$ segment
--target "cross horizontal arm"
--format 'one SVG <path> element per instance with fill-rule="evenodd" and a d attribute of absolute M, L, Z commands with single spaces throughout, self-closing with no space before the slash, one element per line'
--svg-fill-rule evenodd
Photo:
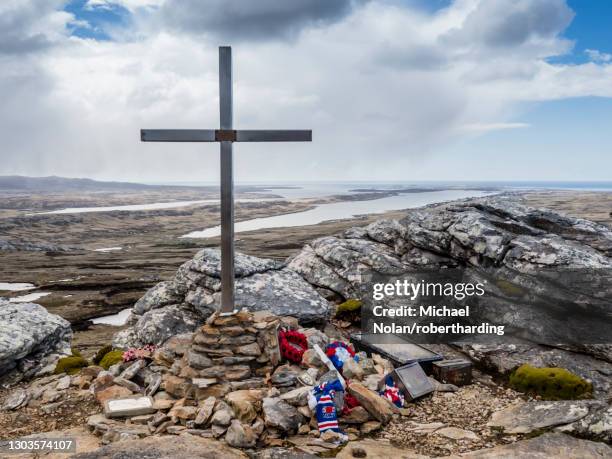
<path fill-rule="evenodd" d="M 236 142 L 274 142 L 305 141 L 309 142 L 312 141 L 312 130 L 236 130 Z"/>
<path fill-rule="evenodd" d="M 141 129 L 141 141 L 150 142 L 216 142 L 216 130 L 189 129 Z"/>
<path fill-rule="evenodd" d="M 312 141 L 312 130 L 212 130 L 190 129 L 143 129 L 141 132 L 141 140 L 147 142 L 218 142 L 222 141 L 241 142 L 269 142 Z"/>

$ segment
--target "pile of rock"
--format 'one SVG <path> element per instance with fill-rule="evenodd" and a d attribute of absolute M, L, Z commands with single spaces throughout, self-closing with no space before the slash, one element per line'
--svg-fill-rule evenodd
<path fill-rule="evenodd" d="M 240 312 L 232 316 L 224 317 L 213 314 L 193 336 L 193 342 L 182 360 L 174 362 L 177 371 L 180 367 L 179 376 L 190 377 L 194 383 L 192 390 L 196 392 L 201 389 L 221 395 L 233 390 L 266 387 L 265 377 L 271 375 L 280 361 L 277 335 L 279 326 L 296 325 L 295 321 L 283 319 L 266 312 L 257 312 L 253 314 L 246 312 Z M 168 358 L 163 349 L 158 352 L 157 358 Z"/>
<path fill-rule="evenodd" d="M 87 384 L 105 409 L 105 415 L 92 416 L 88 422 L 94 432 L 103 436 L 105 442 L 151 435 L 188 433 L 205 437 L 224 439 L 232 447 L 279 446 L 286 441 L 313 451 L 328 450 L 338 448 L 338 435 L 332 431 L 320 436 L 315 416 L 308 405 L 308 396 L 313 387 L 303 377 L 317 384 L 338 378 L 337 372 L 329 369 L 311 348 L 304 353 L 302 365 L 282 364 L 278 343 L 278 329 L 297 329 L 306 336 L 310 346 L 318 345 L 324 348 L 330 338 L 315 328 L 300 328 L 296 318 L 276 316 L 266 311 L 252 313 L 242 311 L 226 318 L 213 313 L 195 333 L 175 336 L 154 352 L 149 360 L 142 359 L 130 364 L 121 363 L 106 371 L 99 371 L 93 380 L 89 377 L 98 370 L 89 367 L 81 377 L 84 388 Z M 402 411 L 374 392 L 382 376 L 393 368 L 390 362 L 378 356 L 371 358 L 363 354 L 359 362 L 351 361 L 343 371 L 348 381 L 347 392 L 358 401 L 360 406 L 347 410 L 339 420 L 342 429 L 355 439 L 379 429 Z M 340 414 L 343 406 L 343 396 L 336 397 Z M 117 419 L 127 418 L 126 423 Z"/>

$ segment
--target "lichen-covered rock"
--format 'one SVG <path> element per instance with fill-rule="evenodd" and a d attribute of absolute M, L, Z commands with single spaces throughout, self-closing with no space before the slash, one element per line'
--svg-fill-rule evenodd
<path fill-rule="evenodd" d="M 174 283 L 170 281 L 161 282 L 148 290 L 143 297 L 136 302 L 133 308 L 133 313 L 137 315 L 141 315 L 150 310 L 173 304 L 182 303 L 183 297 L 174 289 Z"/>
<path fill-rule="evenodd" d="M 54 314 L 50 314 L 45 308 L 37 304 L 29 303 L 13 304 L 0 299 L 0 379 L 9 383 L 34 376 L 53 371 L 59 357 L 71 355 L 70 344 L 72 337 L 72 331 L 69 322 Z"/>
<path fill-rule="evenodd" d="M 540 429 L 573 423 L 584 418 L 593 410 L 598 410 L 605 406 L 603 402 L 588 400 L 581 401 L 539 401 L 520 403 L 496 412 L 492 415 L 488 425 L 502 430 L 506 434 L 526 434 Z"/>
<path fill-rule="evenodd" d="M 192 332 L 204 322 L 205 318 L 185 305 L 171 305 L 156 309 L 152 309 L 141 316 L 133 327 L 124 330 L 116 335 L 113 341 L 113 346 L 118 348 L 137 347 L 148 344 L 160 345 L 173 336 L 184 333 Z"/>
<path fill-rule="evenodd" d="M 596 406 L 591 408 L 589 414 L 583 418 L 570 424 L 557 427 L 556 430 L 567 433 L 574 436 L 597 441 L 602 441 L 609 444 L 612 443 L 612 407 L 603 405 L 599 407 Z"/>
<path fill-rule="evenodd" d="M 603 443 L 596 442 L 574 438 L 569 435 L 557 433 L 546 433 L 535 438 L 520 441 L 506 445 L 464 453 L 459 456 L 448 456 L 447 459 L 484 459 L 517 458 L 544 459 L 553 458 L 592 459 L 598 459 L 612 456 L 612 448 Z"/>
<path fill-rule="evenodd" d="M 193 331 L 213 313 L 219 309 L 221 293 L 219 250 L 203 249 L 193 259 L 183 264 L 176 273 L 174 280 L 160 283 L 149 290 L 134 306 L 131 326 L 116 335 L 113 343 L 116 347 L 139 346 L 146 344 L 161 344 L 173 335 Z M 246 309 L 253 312 L 266 310 L 281 316 L 293 316 L 306 323 L 323 320 L 330 315 L 331 307 L 328 301 L 319 294 L 315 288 L 295 272 L 274 261 L 241 254 L 236 254 L 236 276 L 235 295 L 237 307 Z"/>

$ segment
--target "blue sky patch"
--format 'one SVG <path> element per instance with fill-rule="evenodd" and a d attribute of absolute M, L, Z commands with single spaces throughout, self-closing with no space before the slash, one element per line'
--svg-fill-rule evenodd
<path fill-rule="evenodd" d="M 72 0 L 67 3 L 64 10 L 75 16 L 77 22 L 70 25 L 70 33 L 75 36 L 82 38 L 93 39 L 103 41 L 112 39 L 110 31 L 116 28 L 127 27 L 130 23 L 131 15 L 129 11 L 120 5 L 112 3 L 106 3 L 102 5 L 94 3 L 93 5 L 88 4 L 88 0 Z"/>

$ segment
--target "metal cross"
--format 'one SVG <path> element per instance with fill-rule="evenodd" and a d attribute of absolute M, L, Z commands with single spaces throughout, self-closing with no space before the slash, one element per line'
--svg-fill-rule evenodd
<path fill-rule="evenodd" d="M 215 130 L 193 129 L 141 129 L 141 140 L 147 142 L 220 142 L 221 198 L 221 285 L 222 289 L 221 308 L 221 313 L 228 314 L 236 313 L 234 289 L 234 218 L 233 183 L 233 142 L 265 142 L 312 141 L 312 130 L 233 130 L 232 70 L 231 47 L 222 45 L 219 49 L 219 73 L 220 129 Z"/>

